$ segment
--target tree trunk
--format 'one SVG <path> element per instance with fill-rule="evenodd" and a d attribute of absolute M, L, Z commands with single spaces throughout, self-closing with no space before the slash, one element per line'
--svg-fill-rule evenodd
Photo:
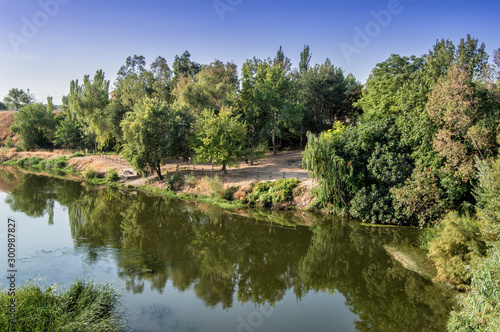
<path fill-rule="evenodd" d="M 160 180 L 161 182 L 164 178 L 161 173 L 161 166 L 159 163 L 156 168 L 156 170 L 159 182 Z"/>
<path fill-rule="evenodd" d="M 276 143 L 275 138 L 275 134 L 273 130 L 272 134 L 272 138 L 273 152 L 274 155 L 277 155 Z"/>
<path fill-rule="evenodd" d="M 227 167 L 225 163 L 222 165 L 222 170 L 225 175 L 227 172 Z"/>

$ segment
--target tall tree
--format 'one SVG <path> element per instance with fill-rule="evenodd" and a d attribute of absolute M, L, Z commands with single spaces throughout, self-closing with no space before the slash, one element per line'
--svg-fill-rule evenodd
<path fill-rule="evenodd" d="M 133 112 L 128 112 L 121 124 L 124 144 L 122 154 L 127 161 L 140 173 L 144 175 L 152 172 L 156 172 L 158 179 L 163 181 L 163 176 L 161 170 L 161 165 L 165 162 L 167 157 L 173 158 L 177 158 L 185 154 L 188 148 L 188 143 L 192 122 L 192 118 L 185 108 L 175 105 L 170 107 L 165 103 L 149 99 L 145 99 L 137 104 Z"/>
<path fill-rule="evenodd" d="M 312 55 L 310 52 L 310 48 L 309 45 L 306 45 L 300 55 L 299 72 L 301 76 L 303 76 L 307 73 L 310 68 L 310 63 Z"/>
<path fill-rule="evenodd" d="M 174 72 L 174 79 L 178 79 L 182 77 L 193 77 L 202 69 L 202 65 L 199 64 L 190 60 L 191 54 L 187 50 L 180 56 L 176 55 L 173 66 Z"/>
<path fill-rule="evenodd" d="M 479 40 L 474 38 L 473 39 L 469 33 L 466 39 L 462 38 L 457 48 L 456 61 L 459 67 L 467 72 L 468 75 L 473 79 L 483 79 L 487 77 L 488 71 L 488 59 L 489 57 L 485 50 L 486 46 L 484 43 L 479 44 Z"/>
<path fill-rule="evenodd" d="M 109 102 L 109 81 L 105 79 L 105 75 L 102 70 L 98 70 L 92 81 L 89 76 L 85 74 L 82 86 L 78 81 L 71 81 L 70 86 L 69 102 L 71 112 L 75 113 L 77 119 L 87 135 L 95 138 L 96 142 L 101 148 L 106 145 L 110 137 L 103 124 L 106 120 L 105 115 L 105 110 Z"/>
<path fill-rule="evenodd" d="M 318 133 L 331 127 L 335 121 L 343 119 L 345 115 L 341 113 L 344 100 L 348 91 L 348 84 L 342 70 L 334 66 L 327 58 L 324 63 L 316 66 L 305 73 L 301 78 L 300 98 L 304 104 L 305 113 L 304 130 Z M 355 85 L 355 80 L 349 84 Z"/>
<path fill-rule="evenodd" d="M 213 109 L 216 113 L 225 106 L 231 106 L 232 101 L 235 97 L 238 87 L 238 81 L 236 65 L 233 63 L 225 63 L 217 60 L 205 67 L 192 79 L 185 78 L 178 83 L 174 92 L 179 102 L 189 106 L 198 112 L 208 108 Z"/>
<path fill-rule="evenodd" d="M 252 60 L 247 60 L 243 67 L 242 89 L 240 100 L 242 111 L 245 115 L 245 121 L 250 127 L 250 138 L 249 143 L 252 150 L 260 143 L 270 140 L 273 148 L 273 153 L 277 154 L 277 139 L 282 137 L 283 130 L 288 130 L 294 133 L 298 133 L 302 119 L 302 105 L 294 103 L 291 97 L 292 89 L 292 84 L 291 79 L 280 61 L 272 63 L 256 59 Z"/>
<path fill-rule="evenodd" d="M 484 113 L 474 95 L 474 90 L 469 70 L 465 68 L 461 69 L 456 65 L 451 68 L 447 76 L 442 77 L 429 96 L 428 107 L 431 119 L 440 127 L 434 139 L 434 147 L 444 161 L 445 169 L 453 174 L 464 182 L 468 182 L 473 177 L 475 172 L 474 161 L 475 157 L 484 158 L 493 152 L 494 144 L 493 140 L 494 136 L 492 131 L 495 126 L 490 124 L 499 121 L 494 119 L 488 119 L 488 114 Z"/>
<path fill-rule="evenodd" d="M 135 55 L 132 57 L 128 57 L 125 64 L 119 70 L 115 84 L 115 89 L 112 96 L 126 107 L 132 109 L 137 102 L 144 98 L 153 98 L 170 103 L 172 102 L 172 91 L 173 85 L 172 80 L 172 72 L 165 59 L 159 56 L 150 66 L 149 70 L 146 69 L 146 61 L 144 57 Z"/>
<path fill-rule="evenodd" d="M 9 90 L 8 95 L 3 99 L 4 103 L 8 105 L 8 107 L 14 110 L 18 110 L 27 105 L 31 104 L 35 102 L 35 98 L 33 94 L 31 94 L 28 88 L 26 92 L 22 89 L 12 88 L 14 89 Z"/>

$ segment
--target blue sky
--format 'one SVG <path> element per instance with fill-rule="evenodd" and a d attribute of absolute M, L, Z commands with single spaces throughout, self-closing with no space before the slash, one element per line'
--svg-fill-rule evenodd
<path fill-rule="evenodd" d="M 29 88 L 39 101 L 45 102 L 47 95 L 53 96 L 56 104 L 60 102 L 60 97 L 69 92 L 69 82 L 102 69 L 113 84 L 120 67 L 129 55 L 144 55 L 149 64 L 160 54 L 172 65 L 175 56 L 187 50 L 192 54 L 192 60 L 202 63 L 209 63 L 216 59 L 235 62 L 239 69 L 246 59 L 273 57 L 281 44 L 296 68 L 303 45 L 311 45 L 312 63 L 322 63 L 327 57 L 347 73 L 352 72 L 363 84 L 374 66 L 394 53 L 405 55 L 421 55 L 427 52 L 438 38 L 452 39 L 456 44 L 469 33 L 486 44 L 488 53 L 500 47 L 500 2 L 492 0 L 461 1 L 395 0 L 320 1 L 276 0 L 272 1 L 250 0 L 145 0 L 139 1 L 119 0 L 0 0 L 0 101 L 13 88 Z M 374 11 L 380 15 L 378 22 L 373 15 Z"/>

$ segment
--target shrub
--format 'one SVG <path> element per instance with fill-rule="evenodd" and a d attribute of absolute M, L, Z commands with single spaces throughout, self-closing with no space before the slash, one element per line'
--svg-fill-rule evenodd
<path fill-rule="evenodd" d="M 117 170 L 113 168 L 110 168 L 107 173 L 106 178 L 107 182 L 117 182 L 119 179 L 119 175 Z"/>
<path fill-rule="evenodd" d="M 35 157 L 28 157 L 20 159 L 17 162 L 18 165 L 22 167 L 35 166 L 42 162 L 43 160 L 44 159 L 39 157 L 33 156 Z"/>
<path fill-rule="evenodd" d="M 429 244 L 429 256 L 434 260 L 437 271 L 437 279 L 441 281 L 445 281 L 455 285 L 460 289 L 466 289 L 470 281 L 469 269 L 471 264 L 475 258 L 483 256 L 486 248 L 485 244 L 481 237 L 477 220 L 466 216 L 461 218 L 456 212 L 450 212 L 438 225 L 437 236 Z"/>
<path fill-rule="evenodd" d="M 467 295 L 460 298 L 459 303 L 461 307 L 459 311 L 453 311 L 448 322 L 448 331 L 500 331 L 500 317 L 499 312 L 500 308 L 500 249 L 497 248 L 490 257 L 482 261 L 477 268 L 472 271 L 471 291 Z"/>
<path fill-rule="evenodd" d="M 226 200 L 231 201 L 234 199 L 234 196 L 237 191 L 238 191 L 239 187 L 239 186 L 237 187 L 232 187 L 222 190 L 223 191 L 219 193 L 220 197 Z"/>
<path fill-rule="evenodd" d="M 91 169 L 87 169 L 84 174 L 84 176 L 86 180 L 101 179 L 103 178 L 103 175 L 100 173 L 96 171 Z"/>
<path fill-rule="evenodd" d="M 248 200 L 249 204 L 257 204 L 265 207 L 269 207 L 279 203 L 291 201 L 293 200 L 293 192 L 300 182 L 296 179 L 283 179 L 272 182 L 268 181 L 259 183 L 254 186 L 251 193 L 248 196 Z"/>
<path fill-rule="evenodd" d="M 184 178 L 181 173 L 177 172 L 174 173 L 174 174 L 169 177 L 168 178 L 168 173 L 165 180 L 166 188 L 169 190 L 174 190 L 178 188 L 184 184 Z"/>
<path fill-rule="evenodd" d="M 40 167 L 42 167 L 46 169 L 61 169 L 66 167 L 67 165 L 67 161 L 68 159 L 64 156 L 62 156 L 57 158 L 46 160 L 40 163 Z"/>
<path fill-rule="evenodd" d="M 13 148 L 16 147 L 16 144 L 12 138 L 13 137 L 8 137 L 5 141 L 4 143 L 5 147 L 9 148 Z"/>

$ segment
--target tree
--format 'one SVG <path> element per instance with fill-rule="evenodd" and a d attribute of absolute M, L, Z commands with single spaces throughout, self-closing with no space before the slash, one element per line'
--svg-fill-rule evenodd
<path fill-rule="evenodd" d="M 172 79 L 172 72 L 165 59 L 159 56 L 150 66 L 150 70 L 145 69 L 146 61 L 144 57 L 135 55 L 132 57 L 128 57 L 125 64 L 119 70 L 115 84 L 115 89 L 112 96 L 126 107 L 132 109 L 137 102 L 144 98 L 154 98 L 161 101 L 171 103 L 173 98 L 172 95 L 173 84 Z"/>
<path fill-rule="evenodd" d="M 436 86 L 430 94 L 427 106 L 432 120 L 438 125 L 439 129 L 433 141 L 434 147 L 443 161 L 445 170 L 453 174 L 464 182 L 468 182 L 475 174 L 474 157 L 484 158 L 493 152 L 494 144 L 493 140 L 494 136 L 492 132 L 498 120 L 488 118 L 488 114 L 483 111 L 474 95 L 474 89 L 468 69 L 461 69 L 455 64 L 446 76 L 442 77 Z"/>
<path fill-rule="evenodd" d="M 318 133 L 331 127 L 336 120 L 340 120 L 345 118 L 345 114 L 342 114 L 343 105 L 347 93 L 351 87 L 347 84 L 353 85 L 357 83 L 353 76 L 349 76 L 354 80 L 348 82 L 341 69 L 333 66 L 328 58 L 322 65 L 317 65 L 308 71 L 303 73 L 301 79 L 300 98 L 304 105 L 305 113 L 304 130 Z"/>
<path fill-rule="evenodd" d="M 75 114 L 76 118 L 83 129 L 85 134 L 93 138 L 99 147 L 104 147 L 111 138 L 109 132 L 105 130 L 104 124 L 106 120 L 105 115 L 105 110 L 109 102 L 109 80 L 105 80 L 105 75 L 102 70 L 98 70 L 95 75 L 92 81 L 88 75 L 84 75 L 83 85 L 80 85 L 78 81 L 71 81 L 70 86 L 69 102 L 70 112 Z"/>
<path fill-rule="evenodd" d="M 309 71 L 310 67 L 310 63 L 312 55 L 310 52 L 310 48 L 309 45 L 306 45 L 300 55 L 299 72 L 301 76 L 303 76 Z"/>
<path fill-rule="evenodd" d="M 158 179 L 163 181 L 163 176 L 161 172 L 161 166 L 165 161 L 167 157 L 173 158 L 177 158 L 185 154 L 188 149 L 188 140 L 193 120 L 191 116 L 185 108 L 178 105 L 169 106 L 165 103 L 149 99 L 145 99 L 137 104 L 133 112 L 128 112 L 121 124 L 124 144 L 122 154 L 127 161 L 133 166 L 135 170 L 144 175 L 152 172 L 156 172 Z"/>
<path fill-rule="evenodd" d="M 23 149 L 28 150 L 36 148 L 46 148 L 51 146 L 51 142 L 53 137 L 55 128 L 54 117 L 53 112 L 47 112 L 47 109 L 41 104 L 29 104 L 21 109 L 15 116 L 13 123 L 10 129 L 14 134 L 19 135 L 22 141 L 22 145 Z"/>
<path fill-rule="evenodd" d="M 174 79 L 178 79 L 182 77 L 193 77 L 202 69 L 202 65 L 199 64 L 190 60 L 191 54 L 187 50 L 180 56 L 176 55 L 173 66 L 174 72 Z"/>
<path fill-rule="evenodd" d="M 49 96 L 48 98 L 47 96 L 47 112 L 53 112 L 54 110 L 53 99 L 54 98 Z"/>
<path fill-rule="evenodd" d="M 67 114 L 62 121 L 57 125 L 55 135 L 55 144 L 64 148 L 73 148 L 81 144 L 82 140 L 82 135 L 83 135 L 81 126 L 77 122 L 72 120 Z"/>
<path fill-rule="evenodd" d="M 31 94 L 29 89 L 25 92 L 24 90 L 20 89 L 12 88 L 14 89 L 9 90 L 8 94 L 4 99 L 4 103 L 8 105 L 8 107 L 14 110 L 18 110 L 27 105 L 31 104 L 35 102 L 35 98 L 33 94 Z"/>
<path fill-rule="evenodd" d="M 257 59 L 249 60 L 243 65 L 242 74 L 242 89 L 240 97 L 240 107 L 244 115 L 244 119 L 250 127 L 249 140 L 250 149 L 253 150 L 261 143 L 271 140 L 274 155 L 277 153 L 277 139 L 283 137 L 283 131 L 288 130 L 293 133 L 298 133 L 302 119 L 302 105 L 299 103 L 295 103 L 291 95 L 292 91 L 292 82 L 282 62 L 275 60 L 273 65 L 267 61 L 262 61 Z"/>
<path fill-rule="evenodd" d="M 192 79 L 184 78 L 179 81 L 174 92 L 178 101 L 199 112 L 205 109 L 209 108 L 213 109 L 216 113 L 224 106 L 231 106 L 232 102 L 238 89 L 238 79 L 236 65 L 233 63 L 225 63 L 218 60 L 205 67 Z"/>
<path fill-rule="evenodd" d="M 222 108 L 217 116 L 213 110 L 205 110 L 201 112 L 197 122 L 193 147 L 196 154 L 196 162 L 202 162 L 211 161 L 216 165 L 221 165 L 224 172 L 228 166 L 237 165 L 237 161 L 242 159 L 243 151 L 243 146 L 246 139 L 246 129 L 245 124 L 240 121 L 241 115 L 234 115 L 231 108 Z"/>
<path fill-rule="evenodd" d="M 488 72 L 488 55 L 485 50 L 486 46 L 483 42 L 480 46 L 478 39 L 472 38 L 470 34 L 468 34 L 466 39 L 462 38 L 457 48 L 456 59 L 457 65 L 463 70 L 467 72 L 469 76 L 473 79 L 486 79 Z"/>
<path fill-rule="evenodd" d="M 7 110 L 7 106 L 2 102 L 0 100 L 0 110 Z"/>

